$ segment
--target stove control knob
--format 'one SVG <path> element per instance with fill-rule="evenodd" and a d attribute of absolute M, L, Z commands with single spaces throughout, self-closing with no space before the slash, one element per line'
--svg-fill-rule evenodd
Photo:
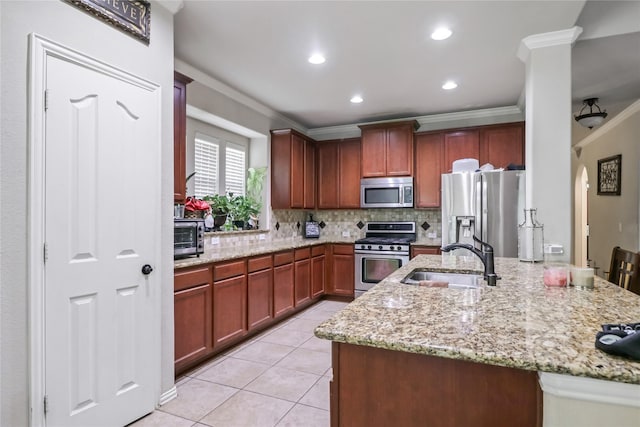
<path fill-rule="evenodd" d="M 402 250 L 402 248 L 403 247 L 399 246 L 398 245 L 397 250 L 401 251 L 399 250 Z"/>
<path fill-rule="evenodd" d="M 365 249 L 365 245 L 361 245 L 360 249 L 361 247 L 361 249 Z"/>
<path fill-rule="evenodd" d="M 371 245 L 369 245 L 368 244 L 367 249 L 371 249 Z"/>
<path fill-rule="evenodd" d="M 382 250 L 383 248 L 383 246 L 381 245 L 377 247 L 379 248 L 377 249 Z"/>
<path fill-rule="evenodd" d="M 390 250 L 394 250 L 394 246 L 390 246 L 389 249 Z"/>

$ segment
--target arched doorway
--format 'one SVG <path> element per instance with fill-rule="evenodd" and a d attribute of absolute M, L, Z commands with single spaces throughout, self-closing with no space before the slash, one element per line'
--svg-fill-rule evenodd
<path fill-rule="evenodd" d="M 588 266 L 589 255 L 588 244 L 589 237 L 588 214 L 588 188 L 589 188 L 587 171 L 585 165 L 579 165 L 576 175 L 574 195 L 575 199 L 574 237 L 575 236 L 574 248 L 575 246 L 573 263 L 577 266 L 584 267 Z"/>

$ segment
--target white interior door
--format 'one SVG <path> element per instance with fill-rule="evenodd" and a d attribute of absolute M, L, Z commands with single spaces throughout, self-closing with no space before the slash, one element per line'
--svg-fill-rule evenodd
<path fill-rule="evenodd" d="M 46 255 L 44 278 L 45 300 L 45 391 L 47 399 L 46 424 L 50 426 L 117 426 L 126 424 L 152 411 L 156 403 L 159 384 L 159 319 L 160 283 L 155 273 L 142 274 L 143 265 L 156 266 L 159 229 L 159 116 L 159 89 L 151 90 L 121 78 L 49 55 L 46 61 L 45 205 L 44 228 Z"/>

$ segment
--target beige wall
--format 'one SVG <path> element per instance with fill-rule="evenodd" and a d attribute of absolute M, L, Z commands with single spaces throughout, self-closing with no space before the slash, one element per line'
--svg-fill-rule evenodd
<path fill-rule="evenodd" d="M 28 192 L 27 143 L 28 110 L 27 95 L 28 57 L 28 34 L 34 32 L 161 85 L 162 95 L 162 122 L 160 146 L 163 171 L 173 171 L 173 15 L 156 3 L 152 3 L 151 43 L 147 45 L 67 3 L 59 1 L 0 1 L 1 76 L 0 119 L 1 126 L 0 167 L 0 254 L 0 382 L 0 426 L 25 426 L 29 424 L 29 338 L 27 286 L 28 263 L 27 226 Z M 173 291 L 172 220 L 173 178 L 172 173 L 163 174 L 161 188 L 163 212 L 161 240 L 162 259 L 155 271 L 161 276 L 163 313 L 162 324 L 162 392 L 173 387 Z"/>
<path fill-rule="evenodd" d="M 606 132 L 583 147 L 579 157 L 573 152 L 573 166 L 574 180 L 581 164 L 586 167 L 589 181 L 588 202 L 588 220 L 590 228 L 589 255 L 599 269 L 600 274 L 608 270 L 612 248 L 618 246 L 635 251 L 639 251 L 639 201 L 638 192 L 640 157 L 640 108 L 624 120 L 609 129 L 603 128 Z M 622 183 L 620 196 L 611 196 L 597 195 L 597 170 L 598 160 L 618 154 L 622 154 Z"/>

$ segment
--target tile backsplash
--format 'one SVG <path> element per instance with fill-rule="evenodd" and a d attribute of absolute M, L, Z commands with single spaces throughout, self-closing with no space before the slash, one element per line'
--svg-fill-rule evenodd
<path fill-rule="evenodd" d="M 358 227 L 359 222 L 366 223 L 372 221 L 415 221 L 418 240 L 428 238 L 428 233 L 436 233 L 436 238 L 441 237 L 441 209 L 355 209 L 353 210 L 322 210 L 318 211 L 306 210 L 278 210 L 272 211 L 270 229 L 271 238 L 277 239 L 297 237 L 302 235 L 304 222 L 309 218 L 310 213 L 315 221 L 324 222 L 325 226 L 321 231 L 321 235 L 327 237 L 347 237 L 342 234 L 349 232 L 349 237 L 356 239 L 364 237 L 364 230 Z M 420 226 L 425 222 L 429 224 L 429 228 L 425 230 Z"/>

